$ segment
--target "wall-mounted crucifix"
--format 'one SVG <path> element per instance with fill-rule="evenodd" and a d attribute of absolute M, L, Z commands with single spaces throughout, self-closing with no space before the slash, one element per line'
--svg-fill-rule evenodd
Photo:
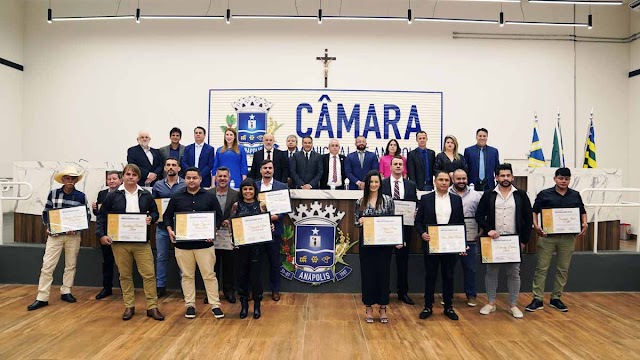
<path fill-rule="evenodd" d="M 328 80 L 329 62 L 337 60 L 337 58 L 335 57 L 329 57 L 328 54 L 328 49 L 325 49 L 325 53 L 323 57 L 316 57 L 316 59 L 323 62 L 324 72 L 324 87 L 327 88 L 328 86 Z"/>

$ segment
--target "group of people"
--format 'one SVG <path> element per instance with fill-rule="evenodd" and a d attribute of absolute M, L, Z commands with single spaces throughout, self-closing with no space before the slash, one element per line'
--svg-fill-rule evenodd
<path fill-rule="evenodd" d="M 207 293 L 205 301 L 216 318 L 225 317 L 220 307 L 218 277 L 222 276 L 222 291 L 228 303 L 236 303 L 236 289 L 241 305 L 240 318 L 248 317 L 249 296 L 254 303 L 253 318 L 260 318 L 263 289 L 260 272 L 264 258 L 268 258 L 271 298 L 280 301 L 280 245 L 284 228 L 282 215 L 271 215 L 273 240 L 266 243 L 233 247 L 230 222 L 233 217 L 256 215 L 267 211 L 258 198 L 258 192 L 285 189 L 360 189 L 364 196 L 355 203 L 355 224 L 360 227 L 365 216 L 394 215 L 394 199 L 417 201 L 415 226 L 403 226 L 402 244 L 395 247 L 398 281 L 397 298 L 408 305 L 416 304 L 409 296 L 408 279 L 409 243 L 415 230 L 422 241 L 425 269 L 424 307 L 418 317 L 425 319 L 432 315 L 437 274 L 441 271 L 444 314 L 452 320 L 459 319 L 453 308 L 453 274 L 458 258 L 462 264 L 467 305 L 476 306 L 476 258 L 480 234 L 496 239 L 502 234 L 518 234 L 522 248 L 528 243 L 533 228 L 539 236 L 537 268 L 533 286 L 535 299 L 525 309 L 533 312 L 543 308 L 544 282 L 553 252 L 558 253 L 555 287 L 550 305 L 562 311 L 568 310 L 560 299 L 566 280 L 576 235 L 547 235 L 538 224 L 537 217 L 544 207 L 579 207 L 582 215 L 582 234 L 587 230 L 586 215 L 579 193 L 569 188 L 570 170 L 562 167 L 555 172 L 555 186 L 538 194 L 533 209 L 526 193 L 512 185 L 513 173 L 510 164 L 500 164 L 498 150 L 487 145 L 488 131 L 482 127 L 476 133 L 477 143 L 459 154 L 457 138 L 445 136 L 442 152 L 437 155 L 427 147 L 428 136 L 423 130 L 416 134 L 417 147 L 403 158 L 397 139 L 390 140 L 381 159 L 367 149 L 366 137 L 355 138 L 356 152 L 343 156 L 338 139 L 330 140 L 327 154 L 321 155 L 313 149 L 313 138 L 304 136 L 300 150 L 295 134 L 286 138 L 286 150 L 277 150 L 272 133 L 263 136 L 264 148 L 254 154 L 250 172 L 245 150 L 239 145 L 235 128 L 225 129 L 224 145 L 215 150 L 204 142 L 207 130 L 198 126 L 194 130 L 194 145 L 180 145 L 182 133 L 177 127 L 170 130 L 170 144 L 159 149 L 151 148 L 149 133 L 138 133 L 138 144 L 128 149 L 127 164 L 122 171 L 109 171 L 106 175 L 107 187 L 90 206 L 97 218 L 97 233 L 103 253 L 103 288 L 95 299 L 102 299 L 112 295 L 114 264 L 118 267 L 125 308 L 122 318 L 129 321 L 134 315 L 133 260 L 143 280 L 148 316 L 158 320 L 165 319 L 158 307 L 158 297 L 165 296 L 169 247 L 173 243 L 180 272 L 187 319 L 196 317 L 194 270 L 199 267 Z M 362 294 L 367 322 L 374 322 L 373 305 L 378 305 L 379 321 L 388 322 L 386 307 L 389 303 L 390 263 L 394 246 L 364 246 L 361 240 L 359 248 Z M 64 248 L 65 262 L 61 301 L 76 302 L 71 292 L 80 240 L 78 232 L 72 231 L 60 234 L 48 234 L 36 301 L 27 308 L 33 310 L 48 305 L 52 274 Z M 145 241 L 130 243 L 114 242 L 107 234 L 107 218 L 110 213 L 147 213 L 147 224 L 157 223 L 155 236 L 157 251 L 155 262 L 150 244 Z M 478 237 L 467 240 L 466 252 L 458 254 L 430 254 L 428 225 L 464 224 L 465 218 L 475 218 L 480 229 Z M 211 238 L 194 241 L 175 241 L 174 213 L 202 211 L 216 212 L 216 240 L 228 243 L 229 247 L 216 249 Z M 51 191 L 43 213 L 43 223 L 48 225 L 48 210 L 88 205 L 86 195 L 74 188 L 83 175 L 78 169 L 71 167 L 58 172 L 54 177 L 63 187 Z M 519 263 L 506 264 L 488 264 L 485 281 L 488 303 L 479 311 L 486 316 L 494 311 L 499 269 L 507 267 L 510 313 L 517 318 L 524 316 L 516 304 L 520 288 Z M 155 199 L 170 199 L 162 216 Z M 428 191 L 418 199 L 418 191 Z"/>

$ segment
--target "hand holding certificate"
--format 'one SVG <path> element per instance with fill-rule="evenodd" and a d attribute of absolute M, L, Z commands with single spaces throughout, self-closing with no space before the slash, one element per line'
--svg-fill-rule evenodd
<path fill-rule="evenodd" d="M 215 213 L 213 212 L 185 212 L 183 213 L 175 213 L 175 241 L 203 241 L 215 239 L 216 230 Z"/>
<path fill-rule="evenodd" d="M 466 252 L 466 233 L 464 225 L 435 225 L 433 226 L 428 226 L 428 233 L 430 238 L 429 245 L 429 254 L 462 253 Z"/>
<path fill-rule="evenodd" d="M 233 234 L 233 239 L 236 246 L 249 245 L 272 241 L 273 239 L 271 229 L 270 214 L 265 213 L 263 214 L 241 217 L 231 219 Z"/>
<path fill-rule="evenodd" d="M 292 212 L 291 201 L 290 196 L 289 189 L 284 189 L 282 190 L 277 190 L 267 191 L 259 193 L 259 201 L 265 202 L 267 211 L 272 215 L 286 214 Z"/>
<path fill-rule="evenodd" d="M 395 215 L 401 215 L 403 218 L 403 225 L 410 226 L 414 226 L 415 219 L 416 203 L 415 201 L 399 200 L 394 200 Z"/>
<path fill-rule="evenodd" d="M 143 243 L 147 241 L 147 214 L 135 214 L 129 213 L 127 214 L 108 214 L 107 219 L 107 236 L 114 242 L 141 242 Z"/>
<path fill-rule="evenodd" d="M 48 212 L 49 224 L 48 222 L 49 233 L 53 235 L 63 233 L 88 229 L 87 208 L 84 206 L 66 208 L 49 210 Z"/>
<path fill-rule="evenodd" d="M 475 218 L 471 217 L 470 217 L 464 219 L 466 232 L 467 241 L 476 241 L 476 239 L 479 233 L 479 228 Z"/>
<path fill-rule="evenodd" d="M 166 209 L 170 200 L 170 198 L 157 198 L 155 200 L 158 210 L 160 216 L 158 221 L 161 223 Z"/>
<path fill-rule="evenodd" d="M 482 263 L 517 263 L 521 262 L 520 253 L 521 249 L 518 235 L 502 235 L 495 239 L 488 237 L 481 237 L 481 245 Z"/>
<path fill-rule="evenodd" d="M 363 217 L 363 245 L 367 246 L 374 245 L 392 245 L 394 246 L 403 244 L 403 233 L 402 222 L 403 217 L 399 215 L 393 216 L 381 216 Z"/>
<path fill-rule="evenodd" d="M 579 234 L 582 230 L 579 208 L 558 208 L 556 209 L 542 209 L 542 215 L 541 213 L 543 231 L 548 234 Z"/>

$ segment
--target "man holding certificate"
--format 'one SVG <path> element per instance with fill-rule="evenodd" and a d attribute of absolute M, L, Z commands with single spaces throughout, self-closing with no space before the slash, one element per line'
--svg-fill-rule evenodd
<path fill-rule="evenodd" d="M 520 246 L 515 248 L 518 253 L 523 250 L 530 238 L 532 221 L 531 220 L 532 213 L 530 201 L 526 193 L 512 185 L 513 176 L 511 164 L 505 164 L 498 165 L 495 175 L 498 184 L 493 191 L 486 191 L 481 198 L 476 214 L 476 220 L 478 224 L 489 237 L 494 240 L 510 235 L 517 236 Z M 507 270 L 510 311 L 514 318 L 522 318 L 523 314 L 517 305 L 520 286 L 520 261 L 507 263 L 488 263 L 485 281 L 486 290 L 489 303 L 480 310 L 480 314 L 487 315 L 496 311 L 495 301 L 498 284 L 498 277 L 501 266 L 505 266 Z"/>
<path fill-rule="evenodd" d="M 175 245 L 175 253 L 176 259 L 182 273 L 182 287 L 186 309 L 185 317 L 192 319 L 196 317 L 195 300 L 195 276 L 196 264 L 199 268 L 206 289 L 208 302 L 211 306 L 211 310 L 215 318 L 223 318 L 224 314 L 220 308 L 220 303 L 218 291 L 218 284 L 214 270 L 216 257 L 213 245 L 213 240 L 215 233 L 222 223 L 222 211 L 214 194 L 200 187 L 202 180 L 199 169 L 195 167 L 189 167 L 185 173 L 186 189 L 172 195 L 163 217 L 170 239 Z"/>
<path fill-rule="evenodd" d="M 436 172 L 435 182 L 436 190 L 421 197 L 418 207 L 415 227 L 423 241 L 422 245 L 425 265 L 425 307 L 419 315 L 420 319 L 426 319 L 432 315 L 432 307 L 434 300 L 435 287 L 438 269 L 442 271 L 442 292 L 444 304 L 444 313 L 450 320 L 458 320 L 458 316 L 453 309 L 452 305 L 453 295 L 454 269 L 458 253 L 445 253 L 431 254 L 431 246 L 429 242 L 436 239 L 436 233 L 440 234 L 439 228 L 444 225 L 464 225 L 463 203 L 460 197 L 449 192 L 450 180 L 449 173 L 441 170 Z M 462 231 L 462 246 L 464 251 L 464 231 Z M 438 239 L 441 243 L 444 239 Z"/>
<path fill-rule="evenodd" d="M 400 208 L 408 210 L 402 216 L 410 218 L 410 225 L 404 220 L 403 233 L 403 247 L 395 249 L 397 272 L 397 289 L 398 299 L 403 302 L 410 305 L 415 305 L 414 301 L 408 295 L 408 276 L 409 244 L 411 238 L 416 206 L 417 198 L 417 186 L 413 181 L 403 178 L 404 166 L 404 160 L 401 155 L 397 155 L 391 159 L 391 176 L 382 180 L 382 193 L 392 197 L 394 201 L 396 214 L 398 214 Z"/>
<path fill-rule="evenodd" d="M 159 216 L 156 204 L 151 194 L 137 185 L 142 173 L 136 164 L 127 164 L 123 170 L 123 184 L 115 191 L 108 194 L 99 210 L 96 223 L 96 233 L 102 245 L 111 245 L 120 275 L 120 281 L 125 309 L 121 319 L 126 321 L 131 319 L 135 313 L 135 294 L 133 280 L 133 263 L 135 259 L 138 270 L 143 280 L 143 285 L 147 306 L 147 316 L 159 321 L 165 320 L 158 308 L 156 282 L 153 255 L 150 245 L 147 240 L 147 227 L 158 220 Z"/>
<path fill-rule="evenodd" d="M 49 193 L 42 217 L 48 236 L 38 286 L 38 294 L 35 301 L 27 307 L 29 311 L 35 310 L 48 305 L 50 290 L 53 279 L 53 274 L 63 250 L 65 254 L 65 265 L 63 277 L 63 283 L 60 290 L 62 301 L 74 303 L 78 300 L 70 293 L 75 279 L 76 263 L 81 241 L 79 230 L 88 228 L 88 223 L 90 215 L 85 194 L 75 189 L 75 184 L 82 179 L 83 175 L 75 166 L 68 166 L 64 170 L 57 172 L 54 176 L 55 181 L 63 185 L 61 188 L 53 190 Z M 60 209 L 70 209 L 64 215 Z"/>
<path fill-rule="evenodd" d="M 533 209 L 533 221 L 534 227 L 539 237 L 538 242 L 538 259 L 533 282 L 533 291 L 534 299 L 525 309 L 532 312 L 543 309 L 544 286 L 548 269 L 554 250 L 557 254 L 554 290 L 551 295 L 550 306 L 562 312 L 569 310 L 560 299 L 568 277 L 568 272 L 572 255 L 575 247 L 575 235 L 585 235 L 588 228 L 587 217 L 583 202 L 579 192 L 569 188 L 571 177 L 570 168 L 560 168 L 556 170 L 554 180 L 556 185 L 539 193 L 536 198 Z M 538 220 L 538 214 L 542 214 L 542 225 Z"/>

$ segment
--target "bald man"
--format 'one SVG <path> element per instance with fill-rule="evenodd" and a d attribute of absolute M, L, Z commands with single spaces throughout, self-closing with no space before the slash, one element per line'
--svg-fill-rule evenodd
<path fill-rule="evenodd" d="M 339 153 L 341 149 L 339 141 L 336 138 L 329 141 L 329 153 L 322 155 L 323 171 L 323 175 L 320 184 L 321 189 L 330 189 L 333 184 L 336 189 L 344 189 L 345 179 L 346 179 L 345 164 L 345 156 Z"/>
<path fill-rule="evenodd" d="M 127 152 L 127 163 L 137 165 L 141 171 L 141 175 L 137 185 L 150 187 L 157 181 L 163 170 L 163 165 L 159 150 L 151 147 L 150 146 L 151 137 L 147 131 L 139 131 L 137 138 L 138 145 L 129 148 Z"/>
<path fill-rule="evenodd" d="M 264 159 L 272 160 L 274 169 L 273 176 L 274 179 L 280 182 L 286 183 L 289 176 L 289 164 L 286 152 L 275 148 L 275 138 L 273 134 L 266 134 L 263 138 L 263 142 L 264 148 L 254 154 L 249 177 L 255 179 L 259 179 L 262 177 L 260 173 L 260 165 Z"/>

